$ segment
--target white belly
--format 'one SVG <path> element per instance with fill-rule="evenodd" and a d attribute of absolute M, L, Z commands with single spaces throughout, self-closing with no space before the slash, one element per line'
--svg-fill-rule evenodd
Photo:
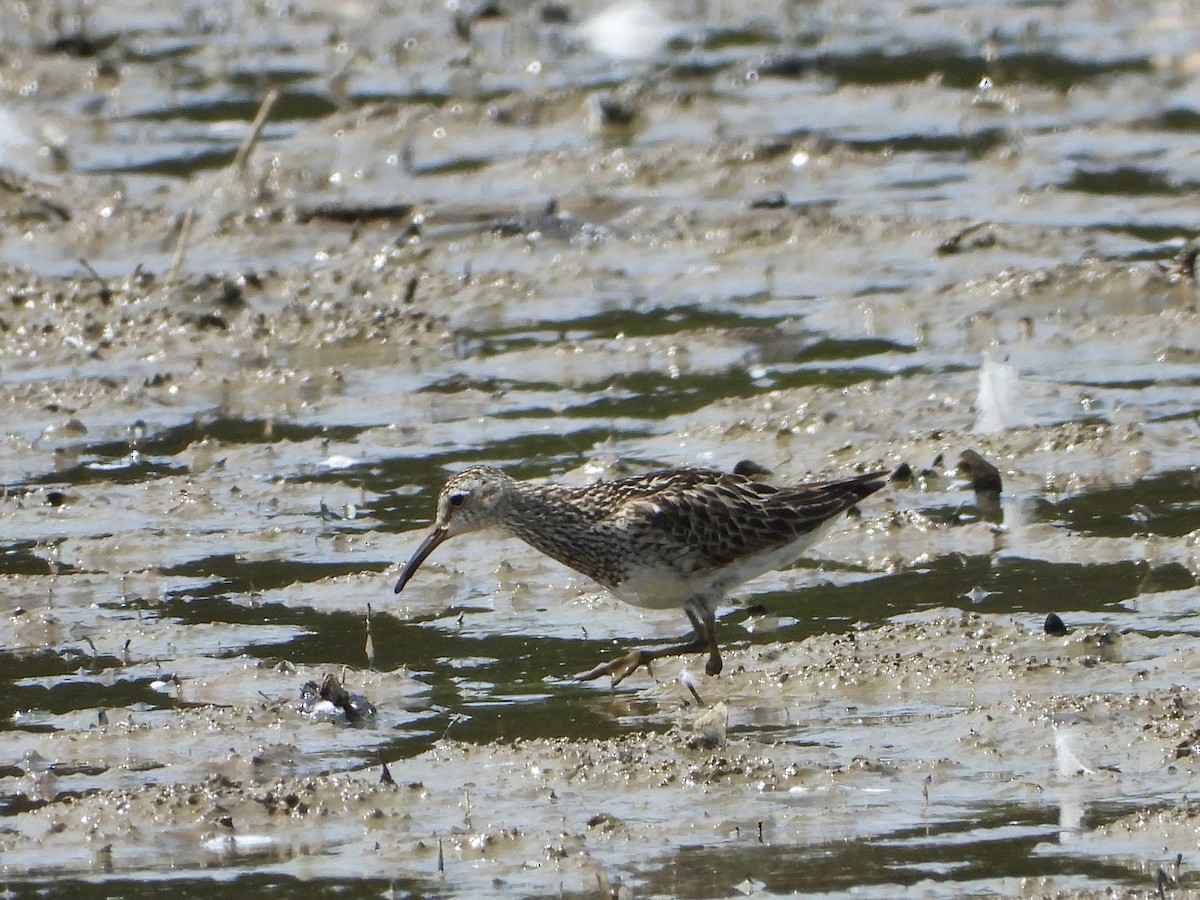
<path fill-rule="evenodd" d="M 796 561 L 806 549 L 818 540 L 822 528 L 789 545 L 743 558 L 721 569 L 685 578 L 667 566 L 644 566 L 636 568 L 612 592 L 621 600 L 642 608 L 659 609 L 682 607 L 689 599 L 702 598 L 713 607 L 733 588 L 763 573 L 786 567 Z"/>
<path fill-rule="evenodd" d="M 636 570 L 612 591 L 620 599 L 635 606 L 651 609 L 665 609 L 682 607 L 686 601 L 711 590 L 714 580 L 712 576 L 686 579 L 667 569 L 646 567 Z"/>

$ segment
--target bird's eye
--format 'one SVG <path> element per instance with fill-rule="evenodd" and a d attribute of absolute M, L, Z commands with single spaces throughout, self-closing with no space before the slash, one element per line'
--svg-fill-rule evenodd
<path fill-rule="evenodd" d="M 451 506 L 461 506 L 465 499 L 465 494 L 461 493 L 453 493 L 448 497 L 448 501 Z"/>

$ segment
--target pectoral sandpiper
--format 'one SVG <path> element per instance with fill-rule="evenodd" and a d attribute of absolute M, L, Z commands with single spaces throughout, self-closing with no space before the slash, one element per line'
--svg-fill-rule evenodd
<path fill-rule="evenodd" d="M 576 677 L 583 682 L 611 674 L 614 686 L 639 667 L 662 657 L 707 651 L 706 672 L 714 676 L 723 669 L 715 631 L 715 611 L 726 592 L 752 577 L 791 564 L 819 538 L 824 524 L 883 486 L 887 472 L 877 471 L 845 479 L 776 487 L 741 475 L 703 468 L 675 468 L 577 487 L 517 481 L 492 466 L 474 465 L 451 477 L 439 496 L 434 525 L 400 573 L 395 589 L 398 594 L 433 550 L 452 536 L 489 528 L 520 538 L 536 549 L 595 580 L 624 601 L 645 608 L 683 607 L 695 631 L 692 640 L 674 646 L 637 649 Z"/>

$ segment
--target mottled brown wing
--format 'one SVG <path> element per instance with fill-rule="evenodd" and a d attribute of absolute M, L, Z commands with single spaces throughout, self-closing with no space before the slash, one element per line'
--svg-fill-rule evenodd
<path fill-rule="evenodd" d="M 886 473 L 873 473 L 848 479 L 779 488 L 740 476 L 711 470 L 695 469 L 680 472 L 656 492 L 648 493 L 627 504 L 621 512 L 624 526 L 639 533 L 645 541 L 677 547 L 676 568 L 682 573 L 693 574 L 720 568 L 742 557 L 782 547 L 807 534 L 883 486 Z"/>

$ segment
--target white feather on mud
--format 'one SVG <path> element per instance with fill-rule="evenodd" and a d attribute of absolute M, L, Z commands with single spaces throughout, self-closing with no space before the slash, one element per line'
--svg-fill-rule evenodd
<path fill-rule="evenodd" d="M 979 373 L 977 398 L 975 406 L 977 415 L 973 430 L 981 434 L 991 434 L 1034 424 L 1021 395 L 1020 383 L 1015 367 L 1007 356 L 1001 358 L 989 351 L 985 351 Z"/>

